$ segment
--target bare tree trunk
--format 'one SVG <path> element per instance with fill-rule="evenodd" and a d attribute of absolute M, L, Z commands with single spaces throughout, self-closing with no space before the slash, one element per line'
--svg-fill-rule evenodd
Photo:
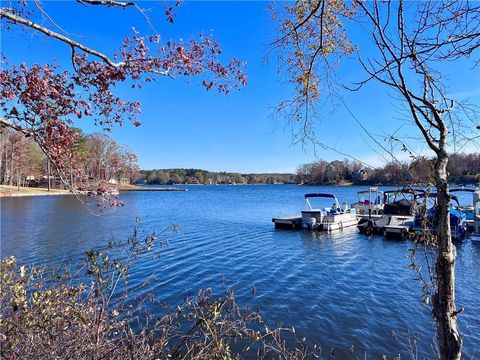
<path fill-rule="evenodd" d="M 0 183 L 4 184 L 3 183 L 4 174 L 3 171 L 3 164 L 4 150 L 6 147 L 5 134 L 0 132 Z"/>
<path fill-rule="evenodd" d="M 47 159 L 47 168 L 48 184 L 48 191 L 52 190 L 51 189 L 51 166 L 50 161 L 51 160 Z"/>
<path fill-rule="evenodd" d="M 441 360 L 455 360 L 461 358 L 462 341 L 457 324 L 457 312 L 455 304 L 455 267 L 456 249 L 452 242 L 450 228 L 450 197 L 447 178 L 447 173 L 446 169 L 448 161 L 448 156 L 445 151 L 441 151 L 437 156 L 435 167 L 435 176 L 438 202 L 436 214 L 437 254 L 436 267 L 437 285 L 437 289 L 433 299 L 433 313 L 437 322 L 437 332 L 439 344 L 439 355 Z"/>
<path fill-rule="evenodd" d="M 7 180 L 8 168 L 9 164 L 8 163 L 8 148 L 7 144 L 6 144 L 4 149 L 5 153 L 4 171 L 3 175 L 3 179 L 2 183 L 5 185 L 7 184 L 8 178 Z"/>
<path fill-rule="evenodd" d="M 9 186 L 11 187 L 13 186 L 13 182 L 14 164 L 14 156 L 13 145 L 12 148 L 10 160 L 9 180 Z"/>

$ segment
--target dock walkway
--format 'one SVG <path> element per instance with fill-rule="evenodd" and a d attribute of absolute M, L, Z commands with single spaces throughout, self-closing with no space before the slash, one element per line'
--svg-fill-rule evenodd
<path fill-rule="evenodd" d="M 302 228 L 302 217 L 303 216 L 300 215 L 296 216 L 277 218 L 273 218 L 272 221 L 275 225 L 275 228 L 290 229 L 297 229 Z"/>

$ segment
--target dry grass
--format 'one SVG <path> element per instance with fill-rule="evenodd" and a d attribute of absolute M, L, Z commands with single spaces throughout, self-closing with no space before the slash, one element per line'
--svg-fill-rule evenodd
<path fill-rule="evenodd" d="M 49 192 L 47 188 L 25 187 L 21 187 L 19 188 L 16 186 L 0 185 L 0 197 L 30 196 L 51 195 L 64 195 L 71 194 L 70 190 L 57 189 L 53 189 Z"/>

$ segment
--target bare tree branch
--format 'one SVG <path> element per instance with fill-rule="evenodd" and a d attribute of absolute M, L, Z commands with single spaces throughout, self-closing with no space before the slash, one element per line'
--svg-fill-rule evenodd
<path fill-rule="evenodd" d="M 21 24 L 28 27 L 40 32 L 48 36 L 59 40 L 69 45 L 70 47 L 79 49 L 86 53 L 90 54 L 101 59 L 108 65 L 111 67 L 116 68 L 124 66 L 128 63 L 124 62 L 116 62 L 112 60 L 105 54 L 93 49 L 86 46 L 79 42 L 75 41 L 68 37 L 53 31 L 45 27 L 26 19 L 6 11 L 0 7 L 0 17 L 7 19 L 15 23 Z M 161 71 L 153 69 L 152 68 L 151 72 L 159 75 L 166 76 L 170 76 L 168 71 Z"/>

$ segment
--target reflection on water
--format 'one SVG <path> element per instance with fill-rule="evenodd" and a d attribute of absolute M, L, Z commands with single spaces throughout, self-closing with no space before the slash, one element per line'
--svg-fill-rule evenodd
<path fill-rule="evenodd" d="M 370 358 L 378 358 L 383 354 L 409 356 L 401 344 L 391 335 L 394 331 L 401 340 L 406 340 L 404 333 L 417 334 L 422 354 L 430 354 L 435 328 L 429 310 L 421 305 L 421 285 L 415 279 L 415 273 L 408 269 L 408 242 L 385 241 L 380 237 L 369 238 L 357 233 L 355 228 L 332 234 L 297 231 L 274 230 L 271 220 L 273 216 L 297 214 L 304 206 L 303 194 L 309 192 L 335 192 L 341 201 L 356 202 L 356 187 L 313 188 L 293 186 L 257 186 L 239 187 L 218 186 L 214 187 L 191 187 L 188 192 L 139 192 L 122 195 L 126 206 L 113 210 L 103 217 L 92 216 L 73 197 L 47 197 L 2 199 L 1 230 L 1 257 L 14 255 L 23 263 L 55 263 L 72 256 L 79 256 L 92 247 L 103 248 L 111 236 L 122 241 L 130 234 L 137 217 L 141 218 L 143 231 L 162 230 L 173 222 L 180 224 L 180 231 L 171 237 L 171 245 L 162 251 L 160 258 L 145 257 L 132 270 L 132 288 L 138 292 L 138 284 L 150 274 L 156 273 L 153 290 L 157 296 L 172 304 L 180 303 L 186 295 L 196 293 L 198 289 L 210 287 L 219 292 L 226 290 L 223 281 L 236 289 L 236 295 L 241 303 L 260 310 L 269 323 L 293 326 L 310 341 L 320 344 L 326 354 L 334 346 L 338 359 L 350 358 L 348 349 L 353 345 Z M 466 308 L 460 317 L 460 325 L 465 337 L 465 354 L 475 358 L 479 355 L 480 331 L 480 266 L 480 246 L 467 241 L 458 245 L 457 280 L 458 304 Z M 152 305 L 151 311 L 162 311 Z M 252 296 L 253 283 L 257 294 Z"/>

